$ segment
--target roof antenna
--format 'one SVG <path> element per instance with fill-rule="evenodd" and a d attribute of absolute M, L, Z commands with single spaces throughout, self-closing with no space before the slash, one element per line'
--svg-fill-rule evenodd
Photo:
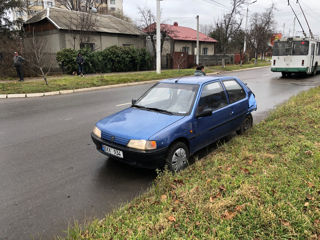
<path fill-rule="evenodd" d="M 305 14 L 299 1 L 300 0 L 297 0 L 296 3 L 298 3 L 302 12 L 306 22 L 309 29 L 309 33 L 312 39 L 313 37 L 314 39 L 314 36 L 312 32 L 308 21 Z"/>
<path fill-rule="evenodd" d="M 300 26 L 305 37 L 306 39 L 307 37 L 307 36 L 301 23 L 296 13 L 290 3 L 290 0 L 288 0 L 288 4 L 291 8 L 294 14 L 297 19 Z"/>

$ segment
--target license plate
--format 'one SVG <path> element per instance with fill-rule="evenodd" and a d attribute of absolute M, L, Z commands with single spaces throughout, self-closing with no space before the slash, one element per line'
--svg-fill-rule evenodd
<path fill-rule="evenodd" d="M 105 145 L 102 146 L 103 151 L 111 155 L 121 158 L 123 158 L 123 152 L 119 150 L 115 149 Z"/>

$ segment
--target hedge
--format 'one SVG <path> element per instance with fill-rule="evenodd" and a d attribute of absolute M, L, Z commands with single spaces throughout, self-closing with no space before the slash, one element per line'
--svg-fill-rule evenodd
<path fill-rule="evenodd" d="M 78 70 L 76 60 L 78 53 L 81 53 L 85 61 L 84 68 L 84 73 L 98 73 L 121 72 L 137 71 L 150 70 L 153 65 L 153 59 L 148 52 L 144 49 L 138 49 L 131 47 L 123 47 L 113 46 L 100 51 L 93 51 L 87 48 L 78 50 L 70 49 L 63 49 L 57 53 L 57 61 L 62 69 L 63 72 L 68 73 L 72 73 Z"/>

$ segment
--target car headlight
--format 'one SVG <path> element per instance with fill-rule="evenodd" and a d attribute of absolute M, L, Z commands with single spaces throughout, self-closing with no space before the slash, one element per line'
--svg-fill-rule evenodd
<path fill-rule="evenodd" d="M 99 129 L 95 126 L 93 130 L 93 132 L 97 137 L 101 138 L 101 130 Z"/>
<path fill-rule="evenodd" d="M 128 147 L 141 150 L 152 150 L 157 148 L 157 146 L 156 141 L 139 140 L 130 140 L 128 144 L 127 143 L 127 147 Z"/>

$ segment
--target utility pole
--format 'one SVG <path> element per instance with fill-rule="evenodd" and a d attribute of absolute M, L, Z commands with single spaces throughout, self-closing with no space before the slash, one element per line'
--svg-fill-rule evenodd
<path fill-rule="evenodd" d="M 157 39 L 156 44 L 157 51 L 156 58 L 157 58 L 156 62 L 157 74 L 161 74 L 161 43 L 160 26 L 161 28 L 160 22 L 161 18 L 160 5 L 160 1 L 162 0 L 156 0 L 157 2 L 157 15 L 156 32 Z"/>
<path fill-rule="evenodd" d="M 244 42 L 243 53 L 244 57 L 245 57 L 247 45 L 247 33 L 248 23 L 248 19 L 249 15 L 248 17 L 249 11 L 249 5 L 253 4 L 257 2 L 257 0 L 254 1 L 250 2 L 252 3 L 248 3 L 247 7 L 246 16 L 245 31 Z M 241 60 L 240 64 L 242 65 L 242 57 Z"/>
<path fill-rule="evenodd" d="M 196 18 L 197 20 L 197 47 L 196 60 L 196 64 L 199 65 L 199 57 L 200 51 L 199 36 L 199 16 L 198 14 Z"/>

